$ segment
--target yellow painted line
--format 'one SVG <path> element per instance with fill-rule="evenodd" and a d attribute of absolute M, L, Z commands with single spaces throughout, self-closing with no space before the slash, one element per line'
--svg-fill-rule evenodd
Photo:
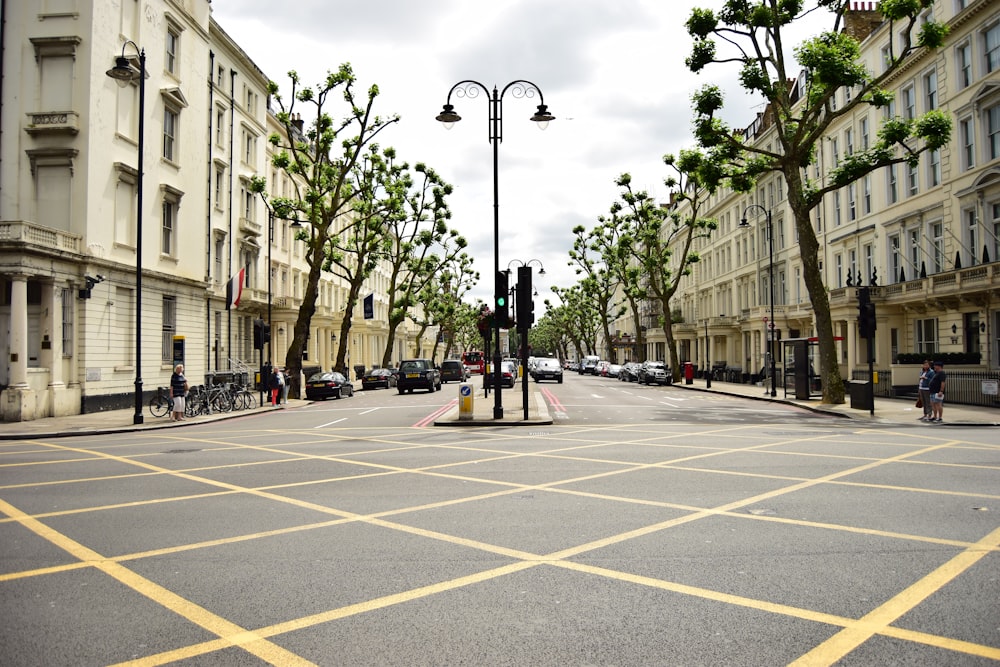
<path fill-rule="evenodd" d="M 377 598 L 258 629 L 255 634 L 266 638 L 304 629 L 355 615 L 369 612 L 487 581 L 535 567 L 543 563 L 529 562 L 518 562 L 482 572 Z M 153 667 L 188 658 L 213 652 L 226 647 L 220 641 L 213 641 L 193 645 L 172 651 L 161 653 L 138 660 L 118 664 L 112 667 Z"/>
<path fill-rule="evenodd" d="M 75 557 L 194 624 L 218 636 L 232 646 L 237 646 L 260 658 L 273 664 L 290 665 L 312 665 L 300 657 L 268 641 L 259 635 L 216 615 L 169 590 L 111 560 L 39 522 L 0 499 L 0 511 L 17 518 L 23 526 Z"/>
<path fill-rule="evenodd" d="M 894 622 L 975 564 L 1000 544 L 1000 528 L 997 528 L 970 547 L 861 618 L 858 624 L 844 629 L 799 658 L 790 664 L 805 667 L 834 664 L 876 634 L 882 634 Z M 978 647 L 973 655 L 1000 659 L 1000 648 Z M 958 650 L 959 642 L 951 643 L 947 641 L 942 647 Z M 968 645 L 963 643 L 963 648 L 968 649 Z"/>

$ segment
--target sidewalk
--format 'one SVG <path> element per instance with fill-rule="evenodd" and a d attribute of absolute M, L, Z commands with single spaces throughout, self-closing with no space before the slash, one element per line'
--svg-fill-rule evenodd
<path fill-rule="evenodd" d="M 133 425 L 134 409 L 112 411 L 0 424 L 0 441 L 80 435 L 94 435 L 164 429 L 251 416 L 265 411 L 285 409 L 266 405 L 257 409 L 193 417 L 181 422 L 172 422 L 167 417 L 153 418 L 144 405 L 143 424 Z M 912 400 L 875 398 L 874 417 L 866 410 L 851 409 L 849 403 L 838 405 L 822 404 L 818 398 L 804 401 L 784 397 L 784 391 L 779 387 L 777 397 L 771 398 L 765 387 L 714 381 L 710 389 L 705 386 L 705 381 L 698 379 L 688 386 L 681 381 L 675 388 L 732 395 L 762 401 L 778 401 L 813 411 L 855 420 L 860 423 L 881 424 L 919 425 L 922 411 L 914 407 Z M 537 383 L 529 382 L 529 419 L 523 419 L 522 394 L 519 380 L 514 390 L 505 389 L 503 393 L 504 418 L 500 420 L 493 420 L 493 395 L 485 397 L 481 386 L 474 386 L 474 412 L 472 420 L 460 420 L 457 405 L 433 422 L 437 426 L 527 426 L 548 425 L 554 423 Z M 927 424 L 928 427 L 965 426 L 1000 426 L 1000 409 L 985 407 L 950 404 L 945 402 L 943 424 Z M 291 409 L 308 405 L 308 401 L 290 398 L 286 408 Z"/>
<path fill-rule="evenodd" d="M 672 386 L 689 390 L 732 395 L 764 401 L 777 401 L 796 406 L 815 412 L 839 416 L 867 423 L 888 424 L 924 424 L 918 420 L 924 411 L 914 405 L 914 399 L 895 399 L 876 396 L 874 400 L 874 415 L 868 410 L 851 409 L 849 396 L 842 405 L 823 404 L 819 397 L 808 400 L 797 400 L 791 393 L 786 399 L 783 388 L 778 387 L 776 397 L 772 398 L 767 388 L 749 384 L 739 384 L 717 381 L 712 382 L 711 388 L 707 388 L 705 379 L 695 379 L 691 385 L 684 384 L 684 380 Z M 930 427 L 945 426 L 1000 426 L 1000 408 L 952 404 L 945 401 L 943 414 L 944 420 L 941 424 L 926 424 Z"/>

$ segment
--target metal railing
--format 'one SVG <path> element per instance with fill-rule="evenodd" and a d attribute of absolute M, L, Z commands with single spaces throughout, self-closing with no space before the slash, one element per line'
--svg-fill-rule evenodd
<path fill-rule="evenodd" d="M 954 404 L 971 405 L 1000 408 L 1000 395 L 994 393 L 1000 385 L 1000 371 L 994 370 L 957 370 L 947 372 L 946 391 L 947 401 Z M 900 390 L 906 390 L 915 397 L 915 387 L 893 387 L 891 371 L 876 369 L 878 376 L 878 382 L 875 386 L 875 396 L 892 397 L 900 395 Z M 852 373 L 852 379 L 866 382 L 869 378 L 867 369 L 854 369 Z"/>

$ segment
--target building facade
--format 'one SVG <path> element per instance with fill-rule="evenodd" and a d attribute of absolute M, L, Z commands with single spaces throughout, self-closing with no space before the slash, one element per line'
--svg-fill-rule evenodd
<path fill-rule="evenodd" d="M 304 291 L 307 270 L 301 241 L 295 241 L 292 221 L 272 219 L 264 202 L 249 187 L 252 177 L 265 177 L 274 195 L 288 192 L 287 176 L 271 168 L 268 135 L 281 130 L 268 107 L 267 77 L 212 18 L 210 0 L 47 0 L 37 3 L 4 3 L 0 132 L 0 333 L 0 389 L 0 406 L 5 422 L 131 406 L 139 377 L 147 396 L 170 378 L 178 342 L 182 340 L 188 376 L 197 380 L 215 372 L 252 370 L 268 359 L 282 365 Z M 334 362 L 347 287 L 325 273 L 302 364 L 330 368 Z M 362 293 L 375 295 L 375 318 L 363 321 L 358 310 L 349 345 L 351 365 L 379 363 L 387 340 L 387 278 L 377 270 Z M 271 321 L 272 342 L 261 355 L 253 346 L 253 321 L 259 318 Z M 136 77 L 122 87 L 106 73 L 124 56 Z M 227 284 L 243 270 L 243 296 L 237 308 L 227 308 Z M 396 345 L 400 359 L 416 346 L 411 331 L 403 331 Z M 145 58 L 145 77 L 139 86 L 140 54 Z M 139 147 L 143 152 L 140 193 Z"/>
<path fill-rule="evenodd" d="M 932 356 L 944 353 L 980 354 L 973 368 L 1000 368 L 1000 81 L 1000 6 L 987 0 L 940 0 L 932 6 L 934 18 L 951 27 L 945 45 L 937 51 L 918 50 L 887 84 L 895 102 L 884 111 L 861 105 L 831 126 L 807 175 L 821 183 L 845 155 L 868 147 L 886 114 L 910 118 L 935 108 L 945 110 L 953 120 L 952 141 L 939 151 L 923 154 L 916 168 L 901 164 L 878 170 L 826 196 L 813 214 L 844 376 L 867 366 L 867 342 L 858 336 L 858 286 L 870 287 L 877 314 L 875 361 L 886 370 L 903 352 Z M 711 196 L 703 215 L 719 222 L 711 237 L 695 242 L 702 261 L 693 265 L 673 303 L 674 334 L 681 359 L 703 366 L 720 362 L 757 376 L 768 363 L 768 330 L 772 321 L 776 341 L 816 336 L 812 310 L 805 286 L 794 223 L 780 173 L 764 176 L 751 194 L 721 189 Z M 641 323 L 622 318 L 615 325 L 620 332 L 634 333 L 638 325 L 646 328 L 646 358 L 668 358 L 657 305 L 650 303 Z M 861 48 L 871 72 L 880 73 L 890 40 L 901 38 L 888 25 L 874 22 Z M 778 144 L 765 111 L 747 130 L 748 139 L 765 148 Z M 844 105 L 852 91 L 840 90 L 837 100 Z M 906 375 L 899 372 L 893 383 L 910 384 Z M 782 345 L 772 346 L 782 366 Z M 768 237 L 768 213 L 774 235 Z"/>

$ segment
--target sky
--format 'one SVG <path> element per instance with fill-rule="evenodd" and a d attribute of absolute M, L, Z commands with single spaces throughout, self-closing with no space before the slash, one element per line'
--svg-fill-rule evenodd
<path fill-rule="evenodd" d="M 447 131 L 436 119 L 453 85 L 470 78 L 492 91 L 520 78 L 536 84 L 555 119 L 543 132 L 530 120 L 540 100 L 514 97 L 511 88 L 503 98 L 503 126 L 498 163 L 500 269 L 526 261 L 535 268 L 536 314 L 544 312 L 544 299 L 557 301 L 549 286 L 570 287 L 579 278 L 568 264 L 574 226 L 594 227 L 618 197 L 617 176 L 630 172 L 633 187 L 666 199 L 664 155 L 693 147 L 691 94 L 711 82 L 727 91 L 724 119 L 736 126 L 747 126 L 764 106 L 738 89 L 735 66 L 713 65 L 697 76 L 683 65 L 692 45 L 684 26 L 693 6 L 719 8 L 722 0 L 413 0 L 299 0 L 286 6 L 269 0 L 212 0 L 213 17 L 287 97 L 289 69 L 297 71 L 303 84 L 314 86 L 343 63 L 351 63 L 359 92 L 377 84 L 380 93 L 374 110 L 382 115 L 400 114 L 401 121 L 378 136 L 381 146 L 394 146 L 399 160 L 427 163 L 455 188 L 448 200 L 454 226 L 469 242 L 469 251 L 482 278 L 468 298 L 492 303 L 494 262 L 493 149 L 489 141 L 489 95 L 451 100 L 463 120 Z M 537 264 L 538 259 L 547 273 L 539 277 Z"/>

